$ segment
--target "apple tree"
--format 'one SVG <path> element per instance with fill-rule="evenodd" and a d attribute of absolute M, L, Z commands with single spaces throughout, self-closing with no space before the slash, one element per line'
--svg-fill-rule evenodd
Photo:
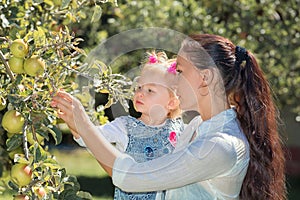
<path fill-rule="evenodd" d="M 27 0 L 13 1 L 3 0 L 0 6 L 0 113 L 1 124 L 0 129 L 0 175 L 1 181 L 0 188 L 15 190 L 15 199 L 91 199 L 91 195 L 86 192 L 80 191 L 80 186 L 75 177 L 67 174 L 66 170 L 56 160 L 47 149 L 47 144 L 52 140 L 56 145 L 62 142 L 62 134 L 57 125 L 61 122 L 57 117 L 57 110 L 50 107 L 51 100 L 56 91 L 62 89 L 72 93 L 80 99 L 95 123 L 104 123 L 103 108 L 107 107 L 119 100 L 123 100 L 132 93 L 129 87 L 130 83 L 124 76 L 113 74 L 110 68 L 100 61 L 94 61 L 94 63 L 85 63 L 86 52 L 79 47 L 82 38 L 77 38 L 70 25 L 87 17 L 86 13 L 82 11 L 83 6 L 93 11 L 91 22 L 99 20 L 101 16 L 101 4 L 109 2 L 104 0 L 91 1 L 87 0 Z M 93 96 L 92 91 L 109 93 L 109 102 L 96 110 L 93 107 Z M 83 77 L 79 83 L 74 80 L 79 76 Z M 116 6 L 116 1 L 112 1 L 110 6 Z M 97 85 L 93 80 L 97 78 Z"/>

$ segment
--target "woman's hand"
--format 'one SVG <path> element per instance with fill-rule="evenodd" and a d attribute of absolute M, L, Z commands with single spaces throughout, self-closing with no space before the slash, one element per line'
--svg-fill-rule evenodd
<path fill-rule="evenodd" d="M 69 127 L 73 135 L 77 138 L 79 138 L 80 133 L 84 132 L 85 128 L 89 126 L 93 126 L 93 125 L 79 100 L 74 97 L 71 95 L 63 91 L 58 91 L 56 95 L 53 98 L 52 103 L 51 101 L 51 106 L 54 107 L 58 108 L 58 116 L 65 121 L 65 122 Z"/>

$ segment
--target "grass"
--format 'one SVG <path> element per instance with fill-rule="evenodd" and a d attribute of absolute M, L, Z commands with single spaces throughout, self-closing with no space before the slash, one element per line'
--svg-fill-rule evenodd
<path fill-rule="evenodd" d="M 91 193 L 91 194 L 95 200 L 109 200 L 113 199 L 113 185 L 110 178 L 106 173 L 100 166 L 96 160 L 86 149 L 82 148 L 77 148 L 74 150 L 51 150 L 51 154 L 55 155 L 60 165 L 65 167 L 67 171 L 67 174 L 76 176 L 81 187 L 81 190 Z"/>

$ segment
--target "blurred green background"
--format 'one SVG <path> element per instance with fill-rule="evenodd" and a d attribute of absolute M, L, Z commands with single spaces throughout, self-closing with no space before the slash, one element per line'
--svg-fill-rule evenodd
<path fill-rule="evenodd" d="M 76 35 L 83 38 L 82 48 L 89 52 L 107 38 L 124 31 L 137 28 L 153 27 L 168 28 L 185 34 L 198 33 L 205 33 L 218 34 L 228 38 L 236 44 L 246 48 L 255 54 L 268 79 L 273 90 L 276 103 L 280 111 L 282 120 L 279 124 L 283 140 L 287 147 L 287 185 L 289 193 L 289 199 L 294 200 L 299 199 L 300 193 L 300 104 L 300 15 L 299 11 L 300 5 L 300 0 L 187 0 L 144 0 L 140 1 L 126 0 L 117 0 L 118 6 L 113 3 L 103 4 L 102 9 L 102 15 L 99 22 L 90 24 L 89 17 L 78 24 L 73 24 L 72 28 Z M 137 66 L 145 50 L 125 54 L 113 64 L 114 71 L 124 73 L 133 67 Z M 92 188 L 91 182 L 98 181 L 100 188 L 109 185 L 109 179 L 97 177 L 85 179 L 83 174 L 78 176 L 83 188 Z M 82 167 L 78 167 L 75 171 L 89 168 L 86 161 L 81 163 L 85 163 Z M 95 170 L 100 170 L 95 163 Z M 91 12 L 86 11 L 87 15 L 92 15 Z M 98 190 L 91 192 L 96 195 Z M 108 187 L 104 190 L 111 191 Z M 106 180 L 105 184 L 100 184 Z M 83 157 L 76 158 L 85 159 Z"/>

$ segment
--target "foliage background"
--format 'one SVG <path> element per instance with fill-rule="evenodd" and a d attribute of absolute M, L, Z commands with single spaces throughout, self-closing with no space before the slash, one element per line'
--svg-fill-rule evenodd
<path fill-rule="evenodd" d="M 300 0 L 224 0 L 203 0 L 199 1 L 191 0 L 174 1 L 162 0 L 135 1 L 131 0 L 118 0 L 118 8 L 107 4 L 103 6 L 102 16 L 99 22 L 91 23 L 83 21 L 79 24 L 74 24 L 73 27 L 77 32 L 75 33 L 86 40 L 81 44 L 88 51 L 94 47 L 106 38 L 123 31 L 137 28 L 150 27 L 159 27 L 172 29 L 187 34 L 198 32 L 205 33 L 219 34 L 230 39 L 236 44 L 244 47 L 256 54 L 261 66 L 265 72 L 277 97 L 279 106 L 291 105 L 292 111 L 298 114 L 300 113 L 300 106 L 299 102 L 300 94 L 300 78 L 299 74 L 300 70 L 300 62 L 299 58 L 300 48 L 300 18 L 299 14 Z M 132 61 L 119 63 L 121 70 L 128 70 Z M 135 62 L 139 62 L 136 57 Z"/>
<path fill-rule="evenodd" d="M 298 133 L 300 117 L 300 75 L 300 15 L 299 10 L 300 4 L 300 0 L 180 0 L 176 0 L 172 1 L 166 0 L 117 0 L 118 6 L 115 5 L 115 1 L 110 1 L 95 8 L 90 6 L 79 8 L 80 12 L 72 13 L 75 15 L 66 15 L 66 19 L 62 21 L 53 15 L 53 19 L 57 20 L 57 24 L 64 23 L 68 24 L 69 30 L 75 33 L 76 37 L 85 39 L 78 46 L 83 49 L 88 53 L 104 40 L 120 32 L 136 28 L 155 27 L 168 28 L 186 34 L 194 33 L 196 32 L 218 34 L 228 38 L 238 45 L 243 46 L 254 53 L 257 57 L 261 66 L 264 70 L 274 92 L 277 103 L 285 118 L 287 112 L 294 117 L 289 120 L 293 125 L 286 124 L 286 127 L 292 127 L 294 133 Z M 113 70 L 117 73 L 122 73 L 127 72 L 130 68 L 135 67 L 139 64 L 144 51 L 136 51 L 123 56 L 119 61 L 114 63 Z M 92 9 L 98 9 L 98 15 L 97 19 L 91 22 L 91 18 L 95 17 L 95 12 L 91 12 Z M 71 1 L 65 0 L 62 2 L 80 2 L 75 0 Z M 43 0 L 35 0 L 38 2 L 43 2 Z M 76 18 L 80 21 L 71 20 Z"/>

